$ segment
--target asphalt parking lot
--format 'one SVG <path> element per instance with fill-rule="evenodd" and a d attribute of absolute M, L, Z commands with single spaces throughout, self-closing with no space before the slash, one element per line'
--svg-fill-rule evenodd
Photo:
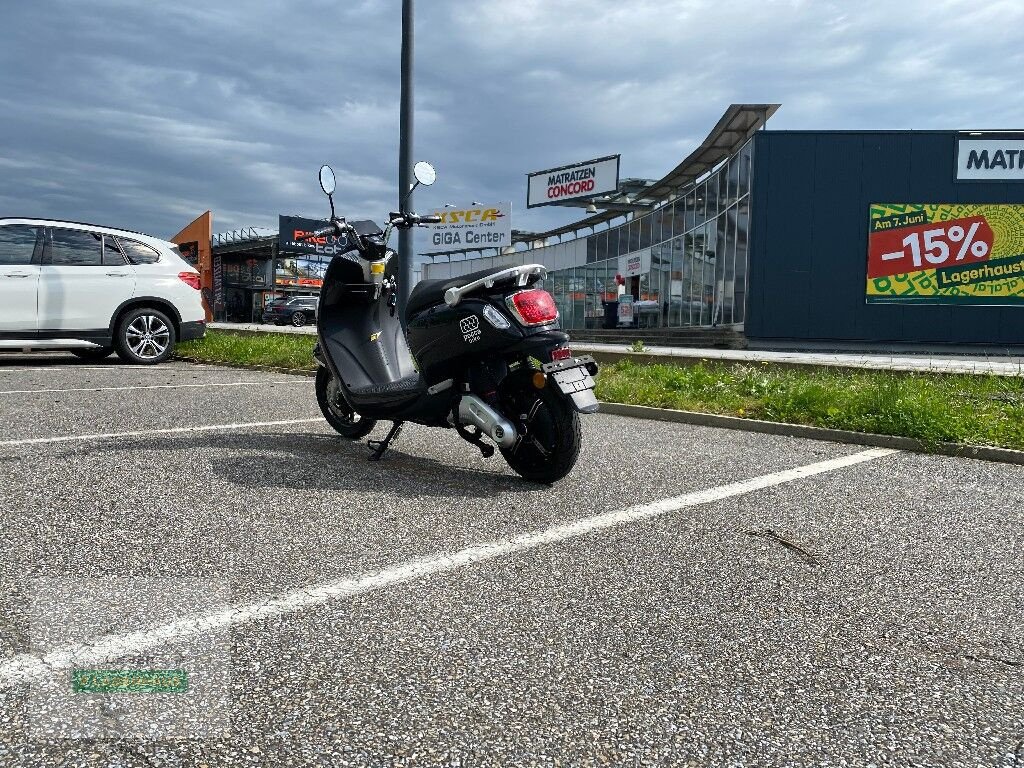
<path fill-rule="evenodd" d="M 409 426 L 384 462 L 368 463 L 366 447 L 339 439 L 320 418 L 310 378 L 175 363 L 153 368 L 81 363 L 68 355 L 0 356 L 0 473 L 3 503 L 0 561 L 0 765 L 784 765 L 1024 765 L 1024 468 L 600 415 L 585 419 L 583 456 L 571 476 L 551 489 L 530 484 L 449 433 Z M 187 693 L 97 695 L 69 694 L 70 674 L 82 666 L 97 669 L 185 669 L 195 684 Z M 157 726 L 148 737 L 130 735 L 144 720 Z"/>

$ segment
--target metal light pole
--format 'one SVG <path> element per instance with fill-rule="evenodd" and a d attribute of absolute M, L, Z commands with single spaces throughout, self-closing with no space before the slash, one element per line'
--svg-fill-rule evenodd
<path fill-rule="evenodd" d="M 411 190 L 413 183 L 413 101 L 414 0 L 403 0 L 402 19 L 400 121 L 399 176 L 399 210 L 413 210 Z M 402 317 L 412 287 L 414 258 L 413 247 L 413 233 L 411 229 L 400 229 L 399 234 L 399 270 L 398 274 L 399 294 L 399 305 Z M 406 201 L 406 208 L 401 206 Z"/>

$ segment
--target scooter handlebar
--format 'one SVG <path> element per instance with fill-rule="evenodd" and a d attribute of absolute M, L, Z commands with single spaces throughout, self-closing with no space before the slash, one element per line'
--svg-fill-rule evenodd
<path fill-rule="evenodd" d="M 319 238 L 328 235 L 340 235 L 343 222 L 340 223 L 332 221 L 327 227 L 321 228 L 308 233 L 303 233 L 295 238 L 300 241 Z"/>
<path fill-rule="evenodd" d="M 414 226 L 422 226 L 428 224 L 436 224 L 441 223 L 442 219 L 439 215 L 422 216 L 412 213 L 391 212 L 389 215 L 390 222 L 395 226 L 401 228 L 408 228 Z"/>

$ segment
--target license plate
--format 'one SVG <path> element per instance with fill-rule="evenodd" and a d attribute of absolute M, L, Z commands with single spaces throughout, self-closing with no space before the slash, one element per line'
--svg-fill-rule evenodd
<path fill-rule="evenodd" d="M 551 374 L 552 378 L 564 394 L 570 394 L 594 388 L 595 384 L 586 367 L 580 366 L 555 372 Z"/>

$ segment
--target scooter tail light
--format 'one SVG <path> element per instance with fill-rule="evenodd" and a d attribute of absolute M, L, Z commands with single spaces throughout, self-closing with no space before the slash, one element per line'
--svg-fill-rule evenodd
<path fill-rule="evenodd" d="M 178 278 L 196 290 L 200 290 L 201 286 L 200 283 L 200 275 L 196 273 L 183 271 L 178 274 Z"/>
<path fill-rule="evenodd" d="M 558 312 L 557 307 L 551 295 L 543 289 L 531 289 L 512 294 L 507 299 L 507 304 L 523 325 L 528 326 L 542 325 L 555 322 L 558 318 Z"/>
<path fill-rule="evenodd" d="M 567 347 L 561 347 L 553 350 L 551 354 L 552 361 L 558 361 L 567 359 L 572 356 L 571 350 Z"/>

